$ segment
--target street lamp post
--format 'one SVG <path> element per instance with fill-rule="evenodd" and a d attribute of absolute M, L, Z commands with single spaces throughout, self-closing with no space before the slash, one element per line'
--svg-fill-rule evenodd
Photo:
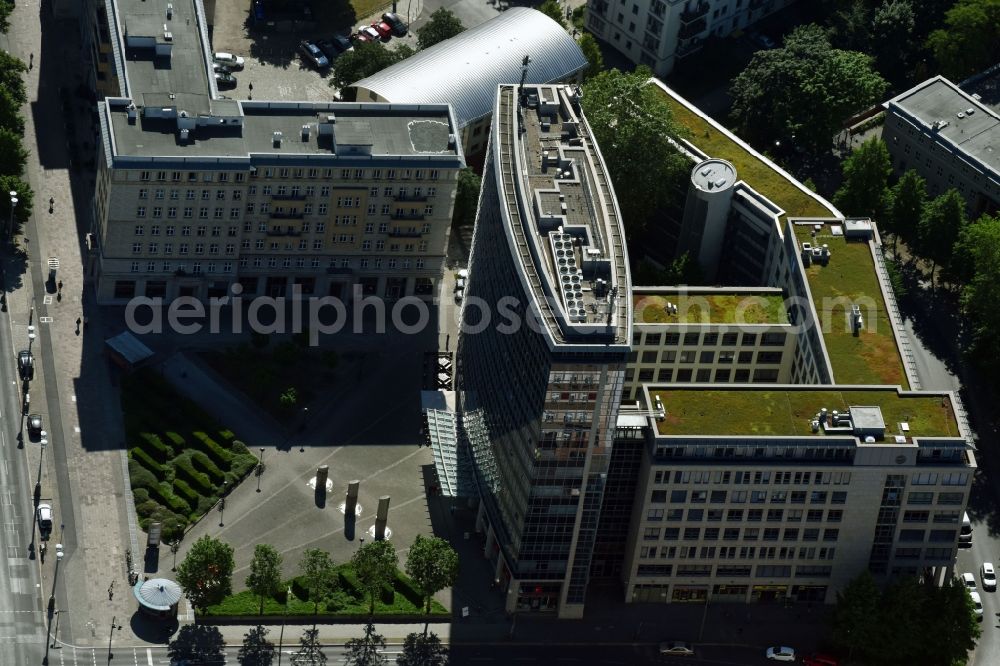
<path fill-rule="evenodd" d="M 9 190 L 10 204 L 10 213 L 7 234 L 5 234 L 5 241 L 10 239 L 13 235 L 14 223 L 14 216 L 16 207 L 19 201 L 17 197 L 17 192 L 13 190 Z"/>
<path fill-rule="evenodd" d="M 55 628 L 52 634 L 51 648 L 58 649 L 57 639 L 59 620 L 61 614 L 66 612 L 65 610 L 61 611 L 57 610 L 55 613 L 55 617 L 56 621 Z"/>
<path fill-rule="evenodd" d="M 28 350 L 29 354 L 30 354 L 35 337 L 36 339 L 35 328 L 32 324 L 27 327 L 28 331 L 28 337 L 29 341 Z"/>
<path fill-rule="evenodd" d="M 122 626 L 116 624 L 117 617 L 113 615 L 113 618 L 110 629 L 109 633 L 108 656 L 109 665 L 113 657 L 111 649 L 114 630 L 121 630 Z"/>
<path fill-rule="evenodd" d="M 57 579 L 58 579 L 59 565 L 64 556 L 63 547 L 61 543 L 56 544 L 56 561 L 51 592 L 48 604 L 49 614 L 51 615 L 54 609 L 55 601 L 55 594 Z"/>
<path fill-rule="evenodd" d="M 59 564 L 64 556 L 61 544 L 57 544 L 57 556 L 51 594 L 48 606 L 46 644 L 45 653 L 42 664 L 46 666 L 49 662 L 49 651 L 50 647 L 56 647 L 55 636 L 50 642 L 49 637 L 52 633 L 52 619 L 54 614 L 56 617 L 56 632 L 58 629 L 58 614 L 54 609 L 55 601 L 54 597 L 59 568 Z"/>
<path fill-rule="evenodd" d="M 35 496 L 40 498 L 41 486 L 40 487 L 43 462 L 44 451 L 48 443 L 46 438 L 40 439 L 40 453 L 38 473 L 35 488 Z"/>
<path fill-rule="evenodd" d="M 226 484 L 227 483 L 223 482 L 221 488 L 221 492 L 222 496 L 219 504 L 220 520 L 219 527 L 224 527 L 224 512 L 226 500 L 225 498 Z"/>
<path fill-rule="evenodd" d="M 263 465 L 263 461 L 264 447 L 259 447 L 259 459 L 257 468 L 256 472 L 257 480 L 257 485 L 256 492 L 260 493 L 261 491 L 260 482 L 261 484 L 261 478 L 264 470 Z"/>
<path fill-rule="evenodd" d="M 180 540 L 176 537 L 170 544 L 170 549 L 173 556 L 173 562 L 171 570 L 172 572 L 176 572 L 176 558 L 179 547 Z"/>

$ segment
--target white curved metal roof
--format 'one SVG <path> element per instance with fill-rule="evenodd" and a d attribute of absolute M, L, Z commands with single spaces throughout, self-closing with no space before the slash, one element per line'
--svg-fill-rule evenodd
<path fill-rule="evenodd" d="M 394 103 L 449 103 L 453 106 L 458 126 L 462 127 L 492 112 L 498 84 L 519 84 L 525 54 L 531 58 L 526 80 L 530 84 L 542 84 L 565 81 L 587 66 L 588 62 L 573 38 L 554 20 L 535 9 L 516 7 L 505 11 L 495 18 L 424 50 L 405 60 L 357 82 L 352 87 L 376 93 L 381 98 Z M 358 101 L 367 101 L 360 92 Z"/>

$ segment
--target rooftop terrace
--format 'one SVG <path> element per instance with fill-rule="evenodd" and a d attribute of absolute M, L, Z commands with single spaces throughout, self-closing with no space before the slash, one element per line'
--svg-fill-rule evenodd
<path fill-rule="evenodd" d="M 908 437 L 960 437 L 960 431 L 950 398 L 947 394 L 907 393 L 893 387 L 818 389 L 797 386 L 786 389 L 762 390 L 755 388 L 733 388 L 721 390 L 696 388 L 680 388 L 668 390 L 650 390 L 650 396 L 660 396 L 666 411 L 667 417 L 658 423 L 659 435 L 792 436 L 824 436 L 812 432 L 811 421 L 822 408 L 843 413 L 851 406 L 879 406 L 885 424 L 887 436 L 899 433 L 899 423 L 908 423 Z"/>
<path fill-rule="evenodd" d="M 827 229 L 816 240 L 830 245 L 831 259 L 827 266 L 813 265 L 806 270 L 810 289 L 836 382 L 844 384 L 898 384 L 906 388 L 908 383 L 879 281 L 869 243 L 831 236 Z M 675 118 L 690 131 L 689 142 L 709 157 L 725 159 L 734 165 L 740 179 L 784 210 L 778 232 L 785 234 L 785 221 L 790 218 L 818 218 L 841 217 L 836 209 L 798 187 L 791 177 L 752 151 L 728 132 L 693 110 L 674 93 L 658 86 Z M 846 298 L 871 303 L 876 314 L 858 336 L 854 335 L 843 313 L 843 306 L 834 307 L 829 304 L 829 298 Z M 811 226 L 796 228 L 797 237 L 809 240 Z"/>
<path fill-rule="evenodd" d="M 633 312 L 634 324 L 766 324 L 783 325 L 789 323 L 783 295 L 779 292 L 769 291 L 736 293 L 730 292 L 666 292 L 660 289 L 653 291 L 645 291 L 636 287 L 633 291 Z M 676 307 L 676 313 L 673 308 L 667 310 L 668 303 Z"/>

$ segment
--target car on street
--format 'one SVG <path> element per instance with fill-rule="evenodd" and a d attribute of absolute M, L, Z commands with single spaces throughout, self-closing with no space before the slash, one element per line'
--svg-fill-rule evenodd
<path fill-rule="evenodd" d="M 217 85 L 220 89 L 229 89 L 234 88 L 237 84 L 237 79 L 233 74 L 226 72 L 216 72 L 215 77 Z"/>
<path fill-rule="evenodd" d="M 46 503 L 38 504 L 36 512 L 36 516 L 39 530 L 42 540 L 47 540 L 51 534 L 53 522 L 53 517 L 51 505 Z"/>
<path fill-rule="evenodd" d="M 982 601 L 979 593 L 975 591 L 970 591 L 970 596 L 972 600 L 975 614 L 977 620 L 982 621 L 984 613 Z"/>
<path fill-rule="evenodd" d="M 371 24 L 371 27 L 376 30 L 380 37 L 384 41 L 389 41 L 393 34 L 392 27 L 384 21 L 376 21 Z"/>
<path fill-rule="evenodd" d="M 981 579 L 984 590 L 989 591 L 995 591 L 997 586 L 996 572 L 992 563 L 988 562 L 984 562 L 981 567 Z"/>
<path fill-rule="evenodd" d="M 308 40 L 303 40 L 299 45 L 299 50 L 305 60 L 317 68 L 321 69 L 329 67 L 330 63 L 329 59 L 323 53 L 316 44 Z"/>
<path fill-rule="evenodd" d="M 975 590 L 977 585 L 975 577 L 972 573 L 966 572 L 961 575 L 961 580 L 964 586 L 971 590 Z"/>
<path fill-rule="evenodd" d="M 214 62 L 218 64 L 226 66 L 234 70 L 239 70 L 243 69 L 245 62 L 244 58 L 227 52 L 218 52 L 213 55 Z"/>
<path fill-rule="evenodd" d="M 768 660 L 771 660 L 785 662 L 793 662 L 797 659 L 793 648 L 785 646 L 775 646 L 767 648 L 765 655 Z"/>
<path fill-rule="evenodd" d="M 360 28 L 357 34 L 357 39 L 362 42 L 369 42 L 374 43 L 381 40 L 381 36 L 377 30 L 370 26 L 365 26 Z"/>
<path fill-rule="evenodd" d="M 455 286 L 455 291 L 459 291 L 464 290 L 466 285 L 466 281 L 464 277 L 460 277 L 456 279 Z"/>
<path fill-rule="evenodd" d="M 392 34 L 397 37 L 404 37 L 407 33 L 407 26 L 398 15 L 392 12 L 387 12 L 382 15 L 382 21 L 389 25 L 392 30 Z"/>
<path fill-rule="evenodd" d="M 19 377 L 23 380 L 32 380 L 34 377 L 34 364 L 33 355 L 27 350 L 20 350 L 17 357 Z"/>
<path fill-rule="evenodd" d="M 30 414 L 27 418 L 27 427 L 29 438 L 33 439 L 37 438 L 41 438 L 43 429 L 42 415 L 36 414 Z"/>
<path fill-rule="evenodd" d="M 659 643 L 659 654 L 665 656 L 694 656 L 694 647 L 692 644 L 680 641 L 668 641 Z"/>

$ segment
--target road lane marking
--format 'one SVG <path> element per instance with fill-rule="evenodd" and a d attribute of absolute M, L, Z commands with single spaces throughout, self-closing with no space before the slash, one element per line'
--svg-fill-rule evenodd
<path fill-rule="evenodd" d="M 154 663 L 152 654 L 152 650 L 149 648 L 146 649 L 147 656 L 147 660 L 148 666 L 154 666 Z"/>

